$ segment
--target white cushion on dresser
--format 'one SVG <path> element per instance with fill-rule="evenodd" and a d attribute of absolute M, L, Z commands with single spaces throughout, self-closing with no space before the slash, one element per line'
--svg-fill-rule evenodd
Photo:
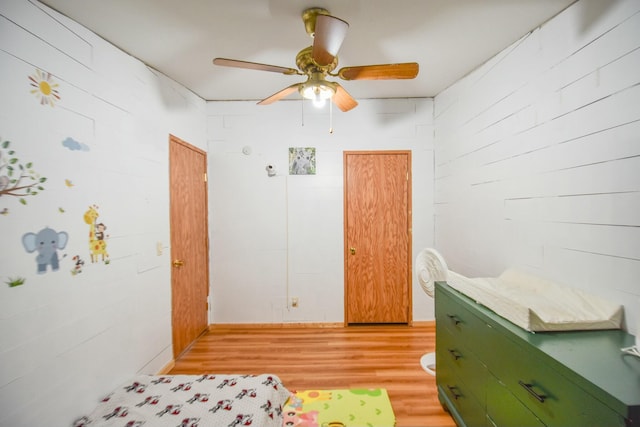
<path fill-rule="evenodd" d="M 496 278 L 468 278 L 449 270 L 448 284 L 511 322 L 529 331 L 552 331 L 614 329 L 620 328 L 623 314 L 623 307 L 619 305 L 577 289 L 568 287 L 515 269 L 509 269 Z"/>

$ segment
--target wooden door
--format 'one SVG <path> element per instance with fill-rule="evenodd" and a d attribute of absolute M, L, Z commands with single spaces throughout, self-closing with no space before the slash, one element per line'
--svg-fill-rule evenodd
<path fill-rule="evenodd" d="M 344 152 L 345 232 L 345 324 L 365 323 L 411 323 L 411 151 L 378 151 L 374 152 Z"/>
<path fill-rule="evenodd" d="M 184 142 L 174 136 L 170 136 L 170 203 L 172 278 L 172 317 L 173 351 L 175 359 L 208 327 L 208 298 L 209 280 L 207 192 L 206 171 L 207 161 L 205 152 Z"/>

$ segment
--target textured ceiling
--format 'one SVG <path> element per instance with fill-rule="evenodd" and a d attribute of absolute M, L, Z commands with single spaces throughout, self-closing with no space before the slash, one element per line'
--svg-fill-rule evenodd
<path fill-rule="evenodd" d="M 355 98 L 430 97 L 434 96 L 499 52 L 570 5 L 574 0 L 302 0 L 43 0 L 45 4 L 85 26 L 113 44 L 190 89 L 205 100 L 260 100 L 291 84 L 304 81 L 303 76 L 287 76 L 275 73 L 215 66 L 211 63 L 214 57 L 223 57 L 295 68 L 295 55 L 303 48 L 311 45 L 312 41 L 305 31 L 301 16 L 302 11 L 309 7 L 325 7 L 331 14 L 348 22 L 350 26 L 339 53 L 338 69 L 345 66 L 418 61 L 421 69 L 415 80 L 359 81 L 342 82 L 343 87 Z"/>

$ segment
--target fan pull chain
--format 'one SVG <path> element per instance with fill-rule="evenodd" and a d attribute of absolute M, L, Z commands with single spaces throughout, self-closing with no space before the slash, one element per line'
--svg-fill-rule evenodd
<path fill-rule="evenodd" d="M 304 123 L 304 98 L 302 98 L 301 105 L 301 125 L 303 128 L 305 124 Z"/>
<path fill-rule="evenodd" d="M 329 105 L 330 111 L 330 120 L 329 133 L 332 134 L 333 134 L 332 118 L 333 118 L 333 104 L 330 99 Z"/>

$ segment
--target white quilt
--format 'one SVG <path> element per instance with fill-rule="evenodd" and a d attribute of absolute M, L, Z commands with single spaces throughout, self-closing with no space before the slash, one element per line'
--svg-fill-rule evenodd
<path fill-rule="evenodd" d="M 115 426 L 122 427 L 230 427 L 243 426 L 266 427 L 281 427 L 283 422 L 282 409 L 291 393 L 282 384 L 276 375 L 182 375 L 150 376 L 144 375 L 136 376 L 104 398 L 91 413 L 77 420 L 72 426 L 79 427 Z"/>

